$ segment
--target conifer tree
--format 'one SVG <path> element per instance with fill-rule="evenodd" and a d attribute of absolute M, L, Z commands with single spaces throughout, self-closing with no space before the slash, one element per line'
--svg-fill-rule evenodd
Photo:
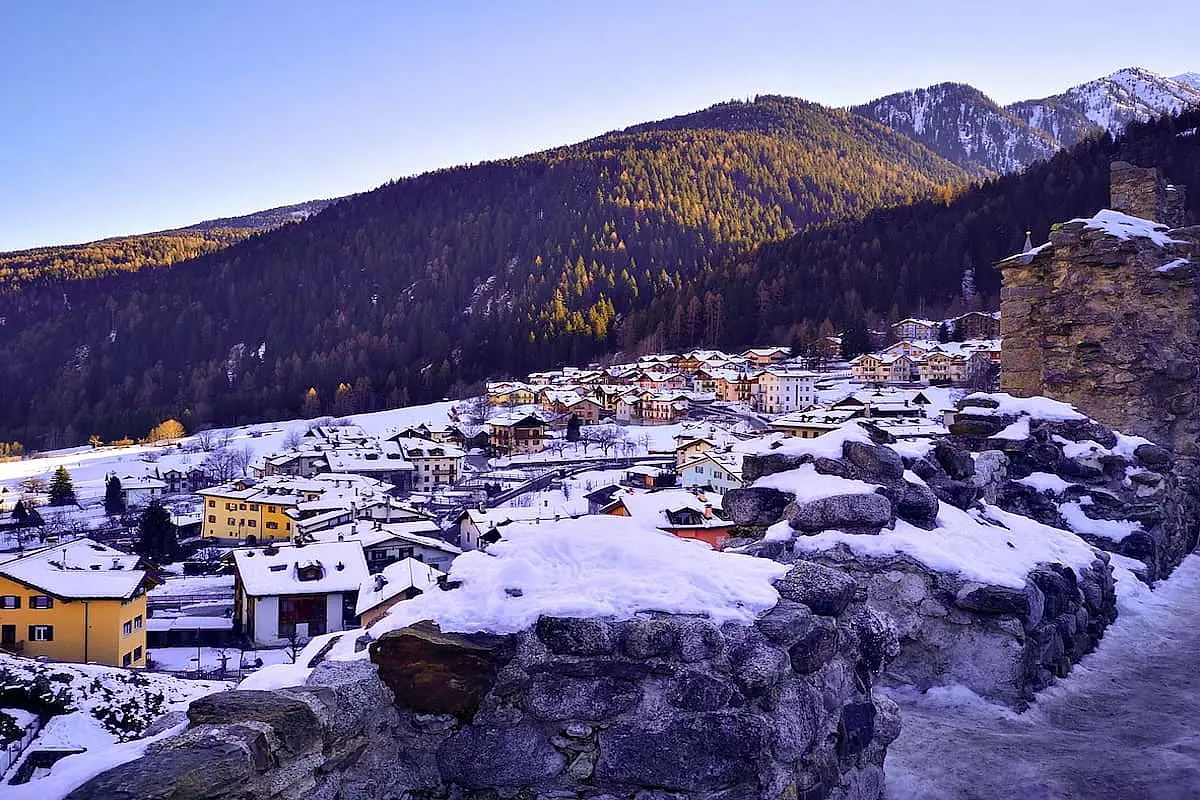
<path fill-rule="evenodd" d="M 566 440 L 569 442 L 576 442 L 580 440 L 581 434 L 581 422 L 578 416 L 573 413 L 568 420 L 566 432 Z"/>
<path fill-rule="evenodd" d="M 176 527 L 171 521 L 169 513 L 157 500 L 151 502 L 142 513 L 139 522 L 139 536 L 136 551 L 141 555 L 163 562 L 169 562 L 178 556 L 179 548 Z"/>
<path fill-rule="evenodd" d="M 61 506 L 74 504 L 76 499 L 71 476 L 64 466 L 59 466 L 52 477 L 49 489 L 49 506 Z"/>
<path fill-rule="evenodd" d="M 106 482 L 105 496 L 104 501 L 105 513 L 109 515 L 118 515 L 126 512 L 126 505 L 120 480 L 115 474 L 109 476 Z"/>

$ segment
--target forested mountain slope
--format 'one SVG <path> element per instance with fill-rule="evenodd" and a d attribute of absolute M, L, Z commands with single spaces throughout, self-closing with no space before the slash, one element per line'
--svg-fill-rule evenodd
<path fill-rule="evenodd" d="M 621 317 L 683 287 L 743 249 L 831 219 L 860 217 L 874 208 L 950 192 L 967 174 L 908 139 L 863 117 L 790 98 L 762 97 L 751 103 L 723 103 L 707 110 L 525 157 L 426 174 L 345 199 L 318 214 L 166 270 L 146 270 L 60 286 L 35 287 L 0 299 L 0 382 L 0 440 L 19 439 L 34 448 L 142 432 L 164 417 L 181 416 L 189 426 L 296 415 L 310 386 L 322 411 L 353 411 L 437 397 L 486 376 L 587 359 L 638 342 L 618 325 Z"/>
<path fill-rule="evenodd" d="M 1021 249 L 1027 229 L 1035 242 L 1046 242 L 1051 224 L 1096 212 L 1108 204 L 1109 164 L 1116 159 L 1160 167 L 1170 181 L 1200 188 L 1200 110 L 1147 123 L 1134 123 L 1116 140 L 1104 133 L 1019 174 L 1001 177 L 966 191 L 948 203 L 928 201 L 873 212 L 864 219 L 809 230 L 781 242 L 764 244 L 748 257 L 730 261 L 656 299 L 645 311 L 633 313 L 624 325 L 627 338 L 649 338 L 667 348 L 697 345 L 736 347 L 752 342 L 784 342 L 802 346 L 816 337 L 827 318 L 826 331 L 844 330 L 854 339 L 864 341 L 867 329 L 915 313 L 931 315 L 961 311 L 968 306 L 997 309 L 1000 277 L 990 264 Z M 970 265 L 977 295 L 971 304 L 962 298 L 963 272 Z M 1190 219 L 1200 221 L 1200 190 L 1188 195 Z"/>
<path fill-rule="evenodd" d="M 183 228 L 152 233 L 116 237 L 83 244 L 57 245 L 18 251 L 0 252 L 0 294 L 7 294 L 38 286 L 61 286 L 65 283 L 151 267 L 169 266 L 228 246 L 259 232 L 304 219 L 331 204 L 334 200 L 316 200 L 253 213 L 245 216 L 210 220 Z"/>

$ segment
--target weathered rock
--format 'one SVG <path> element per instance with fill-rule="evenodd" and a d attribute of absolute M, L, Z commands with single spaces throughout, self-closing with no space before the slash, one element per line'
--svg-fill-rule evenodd
<path fill-rule="evenodd" d="M 907 522 L 926 529 L 931 529 L 935 526 L 939 508 L 939 501 L 935 492 L 927 486 L 910 483 L 906 483 L 895 506 L 896 515 Z"/>
<path fill-rule="evenodd" d="M 689 711 L 717 711 L 727 706 L 735 691 L 733 684 L 724 679 L 699 670 L 685 670 L 671 679 L 666 695 L 667 701 L 675 707 Z"/>
<path fill-rule="evenodd" d="M 770 641 L 785 645 L 790 645 L 806 634 L 813 624 L 812 612 L 807 605 L 783 597 L 772 609 L 756 620 L 755 625 Z"/>
<path fill-rule="evenodd" d="M 799 561 L 774 585 L 782 598 L 804 604 L 815 614 L 826 616 L 839 616 L 853 600 L 858 586 L 854 578 L 841 571 L 808 561 Z"/>
<path fill-rule="evenodd" d="M 935 445 L 933 451 L 933 457 L 951 479 L 956 480 L 967 480 L 975 474 L 975 463 L 970 454 L 957 448 L 945 441 L 938 441 Z"/>
<path fill-rule="evenodd" d="M 821 620 L 811 628 L 809 632 L 789 648 L 789 656 L 793 669 L 799 674 L 810 674 L 821 668 L 833 657 L 837 650 L 837 629 Z"/>
<path fill-rule="evenodd" d="M 614 726 L 600 734 L 601 757 L 595 771 L 596 779 L 638 786 L 655 786 L 674 791 L 702 792 L 722 790 L 753 779 L 763 758 L 767 735 L 760 717 L 740 712 L 709 712 L 690 717 L 676 718 L 660 730 L 631 725 Z"/>
<path fill-rule="evenodd" d="M 530 785 L 554 777 L 564 770 L 567 763 L 565 757 L 554 749 L 546 735 L 529 723 L 505 727 L 465 727 L 442 744 L 437 753 L 438 766 L 445 780 L 472 789 Z"/>
<path fill-rule="evenodd" d="M 575 720 L 597 721 L 626 712 L 636 706 L 641 699 L 642 693 L 639 683 L 632 680 L 617 678 L 575 678 L 543 673 L 535 676 L 529 688 L 526 700 L 529 714 L 542 721 Z"/>
<path fill-rule="evenodd" d="M 630 657 L 640 659 L 667 656 L 674 649 L 677 639 L 676 631 L 665 621 L 653 619 L 638 619 L 627 622 L 622 628 L 621 637 L 622 650 Z"/>
<path fill-rule="evenodd" d="M 959 607 L 985 614 L 992 615 L 1028 616 L 1030 612 L 1030 599 L 1026 591 L 1007 587 L 970 583 L 965 585 L 958 591 L 955 601 Z"/>
<path fill-rule="evenodd" d="M 1169 467 L 1173 460 L 1171 452 L 1165 448 L 1150 443 L 1146 443 L 1137 446 L 1134 451 L 1134 456 L 1138 464 L 1151 469 L 1155 469 Z"/>
<path fill-rule="evenodd" d="M 757 697 L 776 685 L 783 676 L 788 667 L 788 661 L 782 650 L 767 643 L 765 639 L 754 636 L 750 636 L 730 652 L 730 662 L 733 678 L 739 687 L 747 696 Z"/>
<path fill-rule="evenodd" d="M 321 742 L 322 728 L 320 721 L 310 705 L 302 700 L 286 697 L 276 693 L 254 690 L 240 690 L 213 694 L 195 700 L 188 709 L 188 720 L 194 725 L 256 722 L 269 725 L 284 746 L 294 754 Z"/>
<path fill-rule="evenodd" d="M 537 624 L 537 635 L 552 653 L 563 655 L 590 656 L 607 655 L 613 651 L 613 643 L 610 626 L 602 620 L 544 616 L 540 618 Z"/>
<path fill-rule="evenodd" d="M 968 509 L 976 503 L 982 495 L 982 491 L 977 487 L 969 483 L 938 476 L 934 476 L 928 483 L 929 487 L 940 501 L 964 510 Z"/>
<path fill-rule="evenodd" d="M 885 496 L 873 493 L 862 493 L 832 496 L 790 505 L 787 511 L 788 522 L 794 529 L 809 533 L 814 533 L 829 529 L 878 530 L 892 523 L 892 505 Z"/>
<path fill-rule="evenodd" d="M 853 441 L 848 441 L 843 444 L 843 456 L 852 464 L 868 479 L 883 482 L 900 480 L 904 472 L 904 465 L 899 455 L 891 448 L 880 445 L 870 445 Z"/>
<path fill-rule="evenodd" d="M 706 620 L 686 617 L 674 621 L 673 625 L 677 636 L 679 654 L 682 661 L 691 663 L 711 658 L 721 651 L 724 643 L 722 634 L 716 626 Z"/>
<path fill-rule="evenodd" d="M 723 497 L 723 508 L 737 524 L 764 527 L 779 521 L 783 516 L 784 510 L 793 499 L 794 495 L 771 488 L 751 487 L 727 491 Z"/>
<path fill-rule="evenodd" d="M 423 624 L 386 633 L 369 646 L 371 661 L 378 666 L 379 677 L 393 692 L 396 704 L 423 713 L 446 713 L 469 720 L 495 682 L 497 671 L 513 656 L 513 643 L 506 637 L 479 635 L 444 634 L 431 625 Z"/>
<path fill-rule="evenodd" d="M 808 455 L 793 455 L 778 453 L 765 453 L 746 460 L 743 469 L 743 480 L 747 485 L 762 477 L 795 469 L 803 464 L 812 462 L 812 457 Z"/>

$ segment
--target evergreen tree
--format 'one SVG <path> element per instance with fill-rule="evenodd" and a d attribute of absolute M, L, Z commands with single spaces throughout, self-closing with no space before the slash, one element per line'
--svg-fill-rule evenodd
<path fill-rule="evenodd" d="M 937 328 L 937 341 L 940 343 L 947 343 L 952 340 L 952 336 L 950 326 L 947 322 L 943 321 Z"/>
<path fill-rule="evenodd" d="M 142 513 L 139 522 L 139 536 L 136 551 L 141 555 L 163 562 L 170 562 L 178 555 L 179 549 L 176 526 L 172 523 L 168 511 L 157 501 L 152 501 Z"/>
<path fill-rule="evenodd" d="M 580 440 L 581 434 L 581 422 L 577 415 L 573 413 L 568 420 L 566 432 L 566 440 L 569 442 L 576 442 Z"/>
<path fill-rule="evenodd" d="M 17 523 L 23 526 L 29 523 L 30 517 L 30 513 L 25 504 L 24 499 L 19 499 L 12 510 L 12 514 Z"/>
<path fill-rule="evenodd" d="M 868 329 L 865 318 L 859 317 L 848 324 L 843 332 L 841 349 L 843 359 L 848 360 L 871 350 L 871 343 Z"/>
<path fill-rule="evenodd" d="M 76 499 L 71 476 L 64 466 L 59 466 L 52 477 L 49 489 L 49 506 L 61 506 L 74 504 Z"/>
<path fill-rule="evenodd" d="M 105 496 L 104 501 L 105 513 L 109 515 L 116 515 L 123 514 L 126 510 L 126 506 L 122 490 L 120 479 L 114 474 L 109 476 L 106 482 Z"/>

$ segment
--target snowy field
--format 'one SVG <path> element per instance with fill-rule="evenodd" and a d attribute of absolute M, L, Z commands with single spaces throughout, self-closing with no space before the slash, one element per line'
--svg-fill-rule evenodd
<path fill-rule="evenodd" d="M 264 666 L 268 665 L 293 663 L 287 649 L 246 649 L 232 646 L 227 648 L 205 647 L 199 648 L 202 671 L 210 671 L 220 669 L 222 655 L 227 656 L 226 668 L 231 674 L 231 679 L 235 679 L 241 665 L 246 665 L 247 672 L 258 667 L 252 666 L 257 659 L 261 659 Z M 148 649 L 148 656 L 154 661 L 154 671 L 169 672 L 183 672 L 196 670 L 197 647 L 156 647 Z"/>
<path fill-rule="evenodd" d="M 19 498 L 23 479 L 40 476 L 48 485 L 52 472 L 63 465 L 71 474 L 78 500 L 84 505 L 102 499 L 106 476 L 113 473 L 121 477 L 128 475 L 139 477 L 174 468 L 185 470 L 201 465 L 207 454 L 201 451 L 197 437 L 189 436 L 169 445 L 135 445 L 127 447 L 79 447 L 45 453 L 36 458 L 0 463 L 0 487 L 8 490 L 6 497 Z M 350 420 L 370 434 L 384 434 L 419 424 L 441 427 L 449 423 L 449 414 L 455 402 L 441 402 L 432 404 L 350 416 Z M 282 422 L 263 423 L 213 431 L 213 439 L 220 440 L 227 431 L 230 447 L 235 449 L 250 448 L 256 457 L 286 450 L 283 443 L 290 431 L 305 432 L 312 421 L 301 419 Z"/>

